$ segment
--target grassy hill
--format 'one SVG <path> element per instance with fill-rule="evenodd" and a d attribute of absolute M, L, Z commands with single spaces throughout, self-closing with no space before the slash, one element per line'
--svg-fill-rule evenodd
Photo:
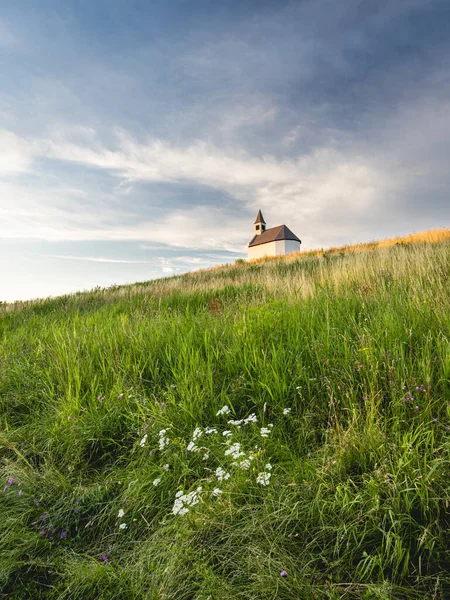
<path fill-rule="evenodd" d="M 0 307 L 0 598 L 197 600 L 256 599 L 444 599 L 450 597 L 450 300 L 450 233 L 443 231 L 399 240 L 297 255 L 281 260 L 256 261 L 152 282 Z"/>

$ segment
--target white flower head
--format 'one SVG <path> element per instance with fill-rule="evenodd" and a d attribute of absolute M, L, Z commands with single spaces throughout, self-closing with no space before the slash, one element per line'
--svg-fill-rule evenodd
<path fill-rule="evenodd" d="M 188 444 L 187 449 L 188 451 L 193 452 L 198 452 L 199 450 L 198 445 L 197 447 L 193 440 Z"/>
<path fill-rule="evenodd" d="M 148 435 L 149 434 L 145 434 L 141 440 L 140 442 L 140 446 L 143 447 L 145 445 Z"/>
<path fill-rule="evenodd" d="M 159 432 L 159 448 L 161 451 L 165 449 L 168 445 L 170 442 L 169 438 L 168 438 L 165 436 L 167 429 L 164 429 Z"/>
<path fill-rule="evenodd" d="M 257 415 L 256 417 L 255 413 L 251 413 L 251 414 L 247 416 L 244 420 L 244 424 L 255 423 L 257 422 Z"/>
<path fill-rule="evenodd" d="M 218 416 L 230 413 L 230 407 L 229 409 L 228 405 L 224 405 L 216 414 L 216 416 Z"/>
<path fill-rule="evenodd" d="M 212 493 L 212 495 L 217 496 L 221 495 L 222 494 L 222 490 L 218 489 L 220 488 L 215 488 Z"/>
<path fill-rule="evenodd" d="M 124 510 L 121 508 L 118 513 L 118 518 L 122 518 L 125 514 Z"/>
<path fill-rule="evenodd" d="M 228 436 L 232 435 L 232 432 L 230 430 L 226 430 L 222 432 L 222 434 L 224 437 L 228 437 Z"/>
<path fill-rule="evenodd" d="M 156 478 L 153 482 L 153 484 L 155 487 L 161 482 L 161 478 Z"/>
<path fill-rule="evenodd" d="M 261 437 L 265 437 L 264 438 L 268 437 L 271 432 L 270 426 L 268 427 L 261 427 L 260 431 Z"/>
<path fill-rule="evenodd" d="M 283 415 L 287 415 L 292 412 L 290 411 L 293 409 L 289 408 L 284 408 L 283 413 Z"/>
<path fill-rule="evenodd" d="M 197 427 L 196 427 L 193 433 L 192 437 L 193 441 L 195 441 L 199 438 L 200 438 L 203 432 L 201 428 Z"/>
<path fill-rule="evenodd" d="M 215 474 L 219 482 L 221 482 L 230 478 L 230 474 L 226 472 L 223 468 L 219 467 L 216 468 Z"/>
<path fill-rule="evenodd" d="M 233 443 L 225 452 L 225 456 L 230 455 L 231 455 L 234 460 L 236 460 L 241 457 L 245 456 L 245 453 L 241 451 L 240 444 L 238 443 Z"/>
<path fill-rule="evenodd" d="M 183 515 L 189 512 L 189 507 L 196 505 L 200 499 L 200 494 L 203 488 L 199 487 L 193 491 L 186 494 L 182 491 L 177 492 L 176 497 L 172 511 L 174 515 Z"/>
<path fill-rule="evenodd" d="M 122 523 L 119 525 L 119 529 L 124 530 L 127 528 L 127 524 L 126 523 Z"/>
<path fill-rule="evenodd" d="M 268 486 L 270 482 L 271 473 L 269 472 L 262 472 L 258 474 L 256 482 L 261 485 L 264 486 Z"/>
<path fill-rule="evenodd" d="M 168 471 L 170 467 L 168 463 L 166 463 L 163 467 L 164 470 L 167 471 Z"/>

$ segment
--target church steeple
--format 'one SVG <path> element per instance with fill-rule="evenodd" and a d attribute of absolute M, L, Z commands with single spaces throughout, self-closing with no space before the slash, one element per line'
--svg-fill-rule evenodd
<path fill-rule="evenodd" d="M 259 210 L 254 224 L 255 229 L 255 233 L 256 235 L 260 235 L 262 233 L 266 230 L 266 223 L 262 214 L 261 210 Z"/>

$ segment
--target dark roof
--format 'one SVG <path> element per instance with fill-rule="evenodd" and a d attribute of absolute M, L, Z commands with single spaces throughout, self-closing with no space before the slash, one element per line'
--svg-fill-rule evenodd
<path fill-rule="evenodd" d="M 254 224 L 263 223 L 265 224 L 267 222 L 265 222 L 261 211 L 260 209 L 255 220 Z"/>
<path fill-rule="evenodd" d="M 276 227 L 268 229 L 262 233 L 254 236 L 248 245 L 250 247 L 275 241 L 286 240 L 292 240 L 297 241 L 301 243 L 301 241 L 289 228 L 284 225 L 281 225 Z"/>

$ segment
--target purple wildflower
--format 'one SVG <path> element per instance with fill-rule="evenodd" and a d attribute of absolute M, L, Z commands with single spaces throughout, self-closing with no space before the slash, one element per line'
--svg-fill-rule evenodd
<path fill-rule="evenodd" d="M 108 558 L 106 554 L 104 552 L 101 556 L 101 559 L 104 564 L 106 564 L 108 562 Z"/>
<path fill-rule="evenodd" d="M 280 576 L 283 577 L 288 577 L 288 573 L 284 570 L 283 570 L 281 571 L 280 572 Z"/>
<path fill-rule="evenodd" d="M 14 478 L 13 477 L 9 477 L 7 481 L 9 485 L 12 485 L 14 481 Z"/>
<path fill-rule="evenodd" d="M 43 536 L 45 535 L 45 530 L 43 529 L 42 528 L 39 532 L 40 535 Z"/>
<path fill-rule="evenodd" d="M 66 537 L 67 539 L 67 533 L 64 529 L 62 532 L 61 530 L 61 538 L 65 539 Z"/>
<path fill-rule="evenodd" d="M 417 410 L 419 410 L 419 405 L 416 405 L 415 408 Z"/>
<path fill-rule="evenodd" d="M 18 495 L 21 496 L 22 496 L 23 492 L 24 491 L 20 489 L 18 492 Z"/>
<path fill-rule="evenodd" d="M 69 421 L 73 418 L 70 416 L 68 416 L 67 419 Z"/>
<path fill-rule="evenodd" d="M 122 399 L 124 396 L 124 394 L 122 393 L 117 396 L 118 399 Z"/>
<path fill-rule="evenodd" d="M 104 398 L 102 395 L 99 395 L 97 399 L 99 400 L 97 401 L 103 402 Z"/>

